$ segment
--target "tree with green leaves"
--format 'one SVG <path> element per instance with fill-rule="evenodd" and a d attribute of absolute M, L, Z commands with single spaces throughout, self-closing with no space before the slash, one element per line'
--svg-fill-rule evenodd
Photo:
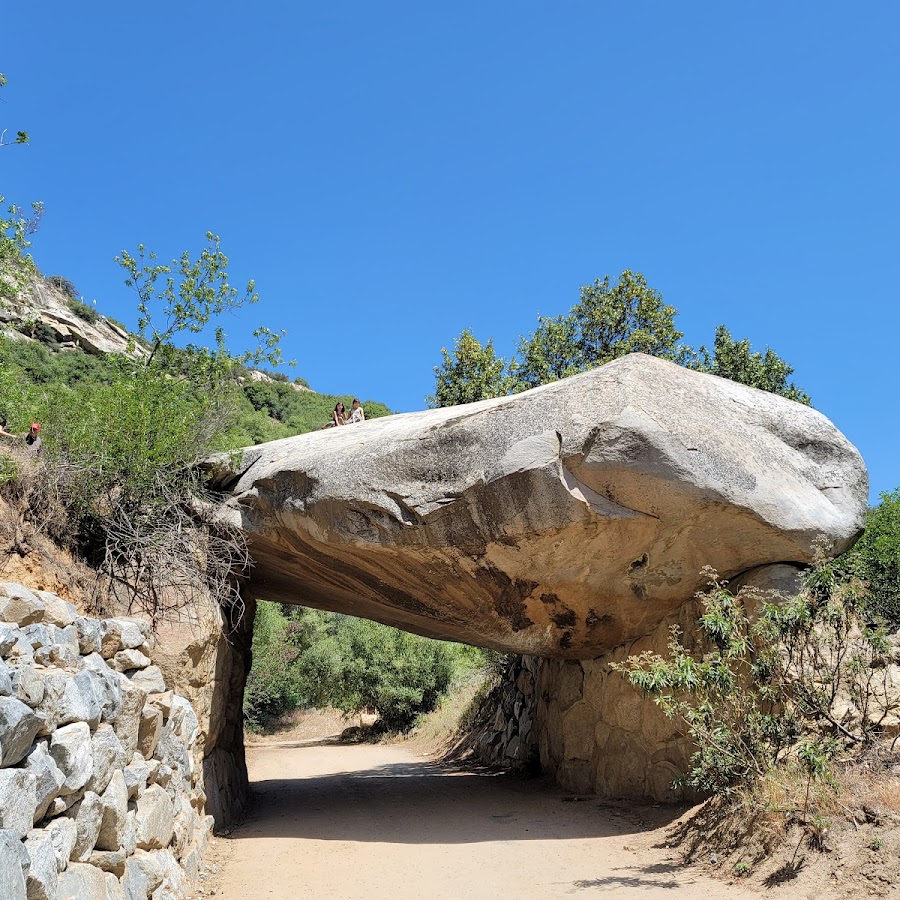
<path fill-rule="evenodd" d="M 138 296 L 138 336 L 147 343 L 150 352 L 145 365 L 151 366 L 161 353 L 167 355 L 163 365 L 171 365 L 174 356 L 183 355 L 173 343 L 180 334 L 201 334 L 211 322 L 224 314 L 258 302 L 254 281 L 250 280 L 242 292 L 230 285 L 228 278 L 228 258 L 220 249 L 220 237 L 207 231 L 205 246 L 195 261 L 187 250 L 169 264 L 156 263 L 157 255 L 140 244 L 135 257 L 123 249 L 115 261 L 127 271 L 126 286 L 134 288 Z M 215 325 L 215 347 L 211 349 L 190 344 L 185 350 L 194 364 L 206 370 L 224 367 L 228 373 L 237 365 L 267 363 L 273 366 L 281 365 L 280 334 L 263 326 L 252 332 L 259 342 L 256 348 L 235 356 L 226 349 L 224 331 L 220 325 Z"/>
<path fill-rule="evenodd" d="M 764 352 L 752 352 L 749 340 L 734 340 L 725 325 L 719 325 L 716 330 L 712 353 L 704 345 L 688 364 L 690 368 L 736 381 L 759 389 L 777 394 L 807 405 L 811 403 L 810 396 L 788 380 L 794 369 L 769 348 Z"/>
<path fill-rule="evenodd" d="M 752 352 L 749 341 L 733 339 L 724 324 L 717 329 L 713 351 L 703 347 L 697 352 L 681 342 L 683 334 L 675 325 L 676 308 L 663 302 L 663 296 L 648 285 L 644 275 L 626 269 L 615 282 L 607 276 L 581 288 L 579 302 L 565 315 L 539 318 L 534 334 L 519 339 L 517 355 L 504 371 L 503 360 L 495 356 L 492 339 L 482 346 L 467 329 L 459 336 L 454 354 L 443 349 L 443 366 L 435 368 L 436 390 L 430 401 L 435 406 L 453 405 L 533 388 L 599 366 L 630 353 L 645 353 L 701 371 L 715 374 L 807 404 L 811 398 L 788 379 L 794 369 L 769 348 L 765 353 Z"/>
<path fill-rule="evenodd" d="M 880 504 L 869 509 L 864 533 L 858 542 L 838 559 L 837 563 L 843 572 L 855 575 L 868 585 L 866 608 L 869 615 L 882 620 L 893 630 L 900 628 L 900 487 L 893 491 L 881 493 Z"/>
<path fill-rule="evenodd" d="M 504 359 L 496 356 L 492 339 L 483 345 L 476 339 L 470 329 L 464 329 L 456 341 L 452 352 L 442 347 L 443 365 L 434 368 L 435 378 L 435 394 L 426 399 L 431 407 L 451 406 L 501 396 L 507 393 L 507 384 L 504 374 L 506 363 Z"/>
<path fill-rule="evenodd" d="M 0 302 L 7 300 L 16 300 L 21 292 L 26 289 L 36 274 L 37 269 L 28 249 L 31 243 L 29 239 L 38 229 L 44 210 L 42 202 L 34 202 L 30 216 L 19 206 L 14 204 L 7 207 L 6 215 L 0 212 Z M 4 197 L 0 194 L 0 208 L 4 202 Z"/>
<path fill-rule="evenodd" d="M 16 145 L 21 145 L 29 143 L 30 139 L 27 131 L 17 131 L 15 140 L 6 140 L 5 137 L 7 129 L 3 129 L 0 133 L 0 147 L 4 147 Z M 8 81 L 4 74 L 0 72 L 0 89 L 6 86 Z"/>
<path fill-rule="evenodd" d="M 673 325 L 677 309 L 664 303 L 661 294 L 649 286 L 642 274 L 626 270 L 614 282 L 607 276 L 581 288 L 580 300 L 567 315 L 550 318 L 540 317 L 538 327 L 531 337 L 520 339 L 517 358 L 509 369 L 514 389 L 523 390 L 587 370 L 633 352 L 640 352 L 680 362 L 686 352 L 678 343 L 684 335 Z"/>

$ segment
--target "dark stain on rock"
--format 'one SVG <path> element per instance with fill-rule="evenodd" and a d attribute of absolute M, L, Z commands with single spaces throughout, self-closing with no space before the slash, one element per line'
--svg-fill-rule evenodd
<path fill-rule="evenodd" d="M 631 591 L 638 599 L 643 600 L 646 598 L 646 591 L 645 587 L 641 584 L 636 583 L 632 583 L 630 586 Z"/>
<path fill-rule="evenodd" d="M 557 604 L 561 602 L 558 596 L 554 593 L 544 593 L 540 595 L 540 601 L 545 604 L 549 605 L 553 605 Z"/>
<path fill-rule="evenodd" d="M 517 579 L 513 580 L 503 572 L 493 567 L 479 569 L 476 573 L 476 579 L 481 582 L 488 594 L 495 596 L 494 607 L 498 614 L 509 622 L 514 632 L 522 631 L 535 624 L 526 614 L 525 599 L 538 587 L 536 582 Z M 501 588 L 497 597 L 497 587 Z"/>
<path fill-rule="evenodd" d="M 633 571 L 639 570 L 647 566 L 649 561 L 649 557 L 647 553 L 644 553 L 640 558 L 632 562 L 630 566 L 630 570 Z"/>
<path fill-rule="evenodd" d="M 576 613 L 570 609 L 564 609 L 566 610 L 554 614 L 551 618 L 553 622 L 557 627 L 562 628 L 573 627 L 577 621 Z"/>
<path fill-rule="evenodd" d="M 558 644 L 561 650 L 567 650 L 571 647 L 572 643 L 571 633 L 567 631 L 560 636 Z"/>
<path fill-rule="evenodd" d="M 585 621 L 588 629 L 592 629 L 610 626 L 614 622 L 613 617 L 609 614 L 604 614 L 600 615 L 591 607 Z"/>

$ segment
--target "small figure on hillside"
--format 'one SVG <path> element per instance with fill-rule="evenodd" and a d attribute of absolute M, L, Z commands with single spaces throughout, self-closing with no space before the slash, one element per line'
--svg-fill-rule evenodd
<path fill-rule="evenodd" d="M 39 456 L 42 451 L 42 440 L 39 434 L 41 427 L 40 423 L 36 422 L 32 422 L 28 431 L 23 437 L 27 450 L 35 456 Z"/>
<path fill-rule="evenodd" d="M 357 398 L 352 401 L 352 411 L 349 418 L 349 423 L 353 424 L 365 421 L 365 417 L 364 410 Z"/>

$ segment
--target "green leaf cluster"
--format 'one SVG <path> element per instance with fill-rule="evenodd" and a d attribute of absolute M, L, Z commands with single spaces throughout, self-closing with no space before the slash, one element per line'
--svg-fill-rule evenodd
<path fill-rule="evenodd" d="M 612 666 L 655 701 L 668 716 L 682 721 L 696 746 L 684 784 L 703 791 L 725 793 L 760 779 L 777 779 L 785 766 L 800 770 L 809 779 L 829 778 L 830 762 L 841 749 L 869 747 L 883 732 L 885 723 L 897 713 L 898 701 L 888 690 L 890 647 L 884 630 L 865 625 L 865 592 L 859 580 L 846 577 L 835 563 L 819 554 L 798 596 L 788 598 L 747 589 L 734 596 L 712 570 L 707 570 L 709 589 L 700 595 L 703 611 L 698 620 L 699 647 L 688 646 L 677 627 L 673 627 L 666 656 L 648 651 Z"/>
<path fill-rule="evenodd" d="M 480 651 L 459 645 L 424 638 L 364 619 L 259 601 L 254 625 L 253 654 L 254 663 L 248 680 L 244 704 L 245 716 L 254 727 L 261 727 L 270 719 L 291 709 L 328 706 L 351 713 L 368 709 L 377 710 L 382 727 L 393 732 L 410 729 L 420 714 L 431 711 L 456 678 L 483 663 Z"/>
<path fill-rule="evenodd" d="M 615 281 L 607 276 L 581 288 L 579 302 L 565 315 L 538 318 L 538 326 L 530 336 L 519 339 L 516 355 L 510 361 L 496 356 L 491 338 L 483 345 L 468 328 L 462 331 L 452 352 L 442 348 L 442 364 L 434 368 L 436 390 L 427 400 L 431 406 L 449 406 L 519 392 L 574 375 L 634 352 L 649 354 L 701 371 L 725 377 L 808 404 L 809 397 L 788 380 L 794 370 L 771 349 L 753 353 L 748 340 L 734 340 L 724 325 L 718 327 L 712 350 L 704 346 L 696 351 L 681 342 L 684 334 L 675 326 L 676 308 L 663 302 L 662 295 L 647 284 L 644 275 L 626 269 Z"/>
<path fill-rule="evenodd" d="M 893 630 L 900 628 L 900 487 L 893 491 L 881 493 L 880 503 L 868 511 L 865 531 L 859 541 L 836 562 L 847 576 L 855 576 L 868 585 L 866 607 L 870 616 L 877 620 L 882 620 Z"/>

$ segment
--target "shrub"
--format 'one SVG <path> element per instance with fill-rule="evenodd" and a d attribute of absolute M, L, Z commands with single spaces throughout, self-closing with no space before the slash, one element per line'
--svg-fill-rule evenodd
<path fill-rule="evenodd" d="M 100 315 L 92 306 L 85 303 L 76 298 L 68 298 L 67 305 L 70 311 L 83 320 L 91 324 L 95 323 L 100 319 Z"/>
<path fill-rule="evenodd" d="M 882 493 L 880 504 L 868 511 L 866 528 L 858 543 L 838 559 L 837 565 L 845 575 L 854 575 L 866 582 L 868 588 L 866 606 L 870 615 L 883 620 L 893 631 L 900 627 L 900 487 L 891 492 Z"/>
<path fill-rule="evenodd" d="M 52 275 L 45 278 L 46 282 L 64 294 L 70 300 L 78 300 L 80 295 L 75 285 L 68 279 L 60 275 Z"/>
<path fill-rule="evenodd" d="M 860 620 L 865 611 L 865 595 L 858 580 L 843 577 L 838 566 L 819 555 L 799 596 L 785 600 L 747 589 L 734 598 L 711 569 L 708 593 L 702 595 L 703 613 L 697 625 L 709 648 L 700 658 L 690 653 L 673 627 L 667 658 L 648 651 L 614 667 L 655 700 L 668 716 L 682 719 L 697 747 L 684 783 L 703 791 L 727 793 L 736 786 L 774 777 L 779 767 L 800 769 L 808 780 L 828 778 L 829 762 L 840 749 L 856 750 L 874 744 L 887 717 L 895 713 L 900 702 L 889 690 L 890 645 L 883 630 L 866 627 Z M 760 607 L 754 622 L 748 613 L 747 605 Z"/>

